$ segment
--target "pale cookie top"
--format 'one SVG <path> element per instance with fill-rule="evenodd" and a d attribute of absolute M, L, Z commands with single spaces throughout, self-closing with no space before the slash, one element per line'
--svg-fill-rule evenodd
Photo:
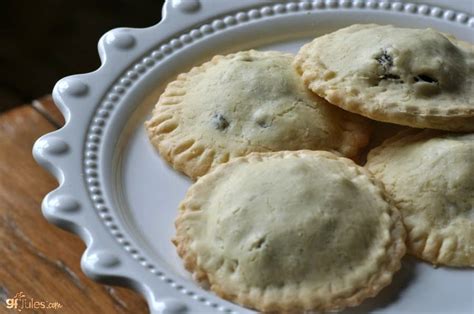
<path fill-rule="evenodd" d="M 371 151 L 368 157 L 367 167 L 379 179 L 383 182 L 387 190 L 392 196 L 401 212 L 408 231 L 408 246 L 410 252 L 434 264 L 443 264 L 453 266 L 469 266 L 474 267 L 474 134 L 449 134 L 433 131 L 424 131 L 416 134 L 403 134 L 385 142 L 382 146 Z"/>
<path fill-rule="evenodd" d="M 269 151 L 311 149 L 334 150 L 348 156 L 355 156 L 368 140 L 368 122 L 365 118 L 349 113 L 329 104 L 323 99 L 308 91 L 292 66 L 293 55 L 279 52 L 261 52 L 252 50 L 224 56 L 216 56 L 212 60 L 181 75 L 173 82 L 168 85 L 155 108 L 152 117 L 146 124 L 148 135 L 163 157 L 177 169 L 194 178 L 205 174 L 212 166 L 226 161 L 232 157 L 244 155 L 254 151 Z"/>
<path fill-rule="evenodd" d="M 312 309 L 333 310 L 356 305 L 368 296 L 373 296 L 383 287 L 390 283 L 393 273 L 400 268 L 400 260 L 405 251 L 404 239 L 405 233 L 398 211 L 385 199 L 382 188 L 372 180 L 369 173 L 348 159 L 324 151 L 299 151 L 295 152 L 255 153 L 234 160 L 217 168 L 197 181 L 190 189 L 180 207 L 180 214 L 176 222 L 177 233 L 174 241 L 187 269 L 194 273 L 197 279 L 209 283 L 212 290 L 223 297 L 260 311 L 300 311 Z"/>
<path fill-rule="evenodd" d="M 472 45 L 431 29 L 417 29 L 399 28 L 389 25 L 384 26 L 369 24 L 367 25 L 354 25 L 315 39 L 301 48 L 295 59 L 295 66 L 310 89 L 330 102 L 344 109 L 361 114 L 376 120 L 423 128 L 474 131 L 474 49 Z"/>

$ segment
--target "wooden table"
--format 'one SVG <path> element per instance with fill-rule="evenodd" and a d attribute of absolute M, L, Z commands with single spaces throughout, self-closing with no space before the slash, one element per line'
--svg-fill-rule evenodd
<path fill-rule="evenodd" d="M 0 115 L 0 313 L 19 313 L 16 309 L 6 309 L 6 301 L 21 292 L 35 301 L 58 302 L 63 306 L 58 310 L 23 310 L 22 313 L 148 313 L 145 299 L 129 289 L 100 285 L 85 277 L 80 268 L 80 259 L 85 247 L 79 238 L 48 223 L 41 214 L 41 202 L 45 194 L 57 186 L 55 179 L 34 162 L 31 154 L 33 143 L 38 137 L 63 125 L 63 118 L 54 105 L 50 97 L 46 97 L 30 104 L 15 108 Z"/>

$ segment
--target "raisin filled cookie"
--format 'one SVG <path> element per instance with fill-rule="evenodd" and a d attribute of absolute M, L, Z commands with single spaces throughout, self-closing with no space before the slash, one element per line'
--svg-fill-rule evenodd
<path fill-rule="evenodd" d="M 150 140 L 164 158 L 171 163 L 173 167 L 193 178 L 197 178 L 210 170 L 215 165 L 226 162 L 233 157 L 245 155 L 251 152 L 309 149 L 335 150 L 348 157 L 356 156 L 362 147 L 368 143 L 369 130 L 368 121 L 364 118 L 342 110 L 329 104 L 323 99 L 308 91 L 292 66 L 293 55 L 277 52 L 261 52 L 251 50 L 223 56 L 216 56 L 210 61 L 192 69 L 188 73 L 180 74 L 175 81 L 169 84 L 157 103 L 150 120 L 145 123 Z"/>
<path fill-rule="evenodd" d="M 399 28 L 389 25 L 385 26 L 370 24 L 368 25 L 354 25 L 315 39 L 301 48 L 296 57 L 294 65 L 309 88 L 315 93 L 342 108 L 376 120 L 415 127 L 457 131 L 474 131 L 474 46 L 431 29 L 417 29 Z"/>
<path fill-rule="evenodd" d="M 269 312 L 299 312 L 307 310 L 337 310 L 358 304 L 365 298 L 374 296 L 385 286 L 391 282 L 393 273 L 400 268 L 400 261 L 405 252 L 405 232 L 398 210 L 385 199 L 383 188 L 373 181 L 368 171 L 348 159 L 324 151 L 286 151 L 271 153 L 254 153 L 233 160 L 220 166 L 197 181 L 188 191 L 185 200 L 181 203 L 179 216 L 176 221 L 176 235 L 173 240 L 186 268 L 194 274 L 195 279 L 206 284 L 221 297 L 260 311 Z"/>
<path fill-rule="evenodd" d="M 388 140 L 381 146 L 371 151 L 368 157 L 367 168 L 382 182 L 400 210 L 408 232 L 407 246 L 410 253 L 434 264 L 442 264 L 452 266 L 467 266 L 474 267 L 474 134 L 446 133 L 426 130 L 422 132 L 409 131 Z"/>

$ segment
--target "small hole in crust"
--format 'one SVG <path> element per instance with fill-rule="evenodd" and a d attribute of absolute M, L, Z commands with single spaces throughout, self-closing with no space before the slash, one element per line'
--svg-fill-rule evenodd
<path fill-rule="evenodd" d="M 263 245 L 264 245 L 266 241 L 266 237 L 264 236 L 258 239 L 251 244 L 250 248 L 251 252 L 252 250 L 256 250 L 261 249 Z"/>
<path fill-rule="evenodd" d="M 259 249 L 260 249 L 265 241 L 265 238 L 262 238 L 258 240 L 256 244 L 256 248 Z"/>
<path fill-rule="evenodd" d="M 424 82 L 432 84 L 438 84 L 438 80 L 428 75 L 424 74 L 420 74 L 414 77 L 414 79 L 415 82 Z"/>
<path fill-rule="evenodd" d="M 439 81 L 431 76 L 426 74 L 420 74 L 413 77 L 414 85 L 416 94 L 422 97 L 428 97 L 436 94 L 441 92 Z"/>

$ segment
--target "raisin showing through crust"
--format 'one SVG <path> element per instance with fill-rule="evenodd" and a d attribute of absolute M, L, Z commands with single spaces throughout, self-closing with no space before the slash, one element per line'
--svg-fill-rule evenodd
<path fill-rule="evenodd" d="M 389 72 L 394 64 L 393 61 L 393 57 L 388 53 L 386 49 L 382 49 L 381 54 L 376 57 L 375 58 L 375 59 L 380 65 L 382 69 L 382 73 L 383 74 L 378 77 L 379 81 L 375 84 L 378 85 L 383 80 L 389 80 L 395 83 L 405 83 L 401 79 L 399 75 L 394 74 Z"/>
<path fill-rule="evenodd" d="M 384 72 L 388 72 L 389 70 L 393 65 L 393 60 L 392 56 L 388 54 L 387 50 L 383 49 L 381 53 L 382 54 L 375 58 L 378 63 L 383 67 Z"/>
<path fill-rule="evenodd" d="M 229 125 L 229 123 L 222 114 L 217 113 L 213 115 L 212 120 L 212 125 L 213 125 L 215 129 L 222 131 L 226 129 Z"/>

